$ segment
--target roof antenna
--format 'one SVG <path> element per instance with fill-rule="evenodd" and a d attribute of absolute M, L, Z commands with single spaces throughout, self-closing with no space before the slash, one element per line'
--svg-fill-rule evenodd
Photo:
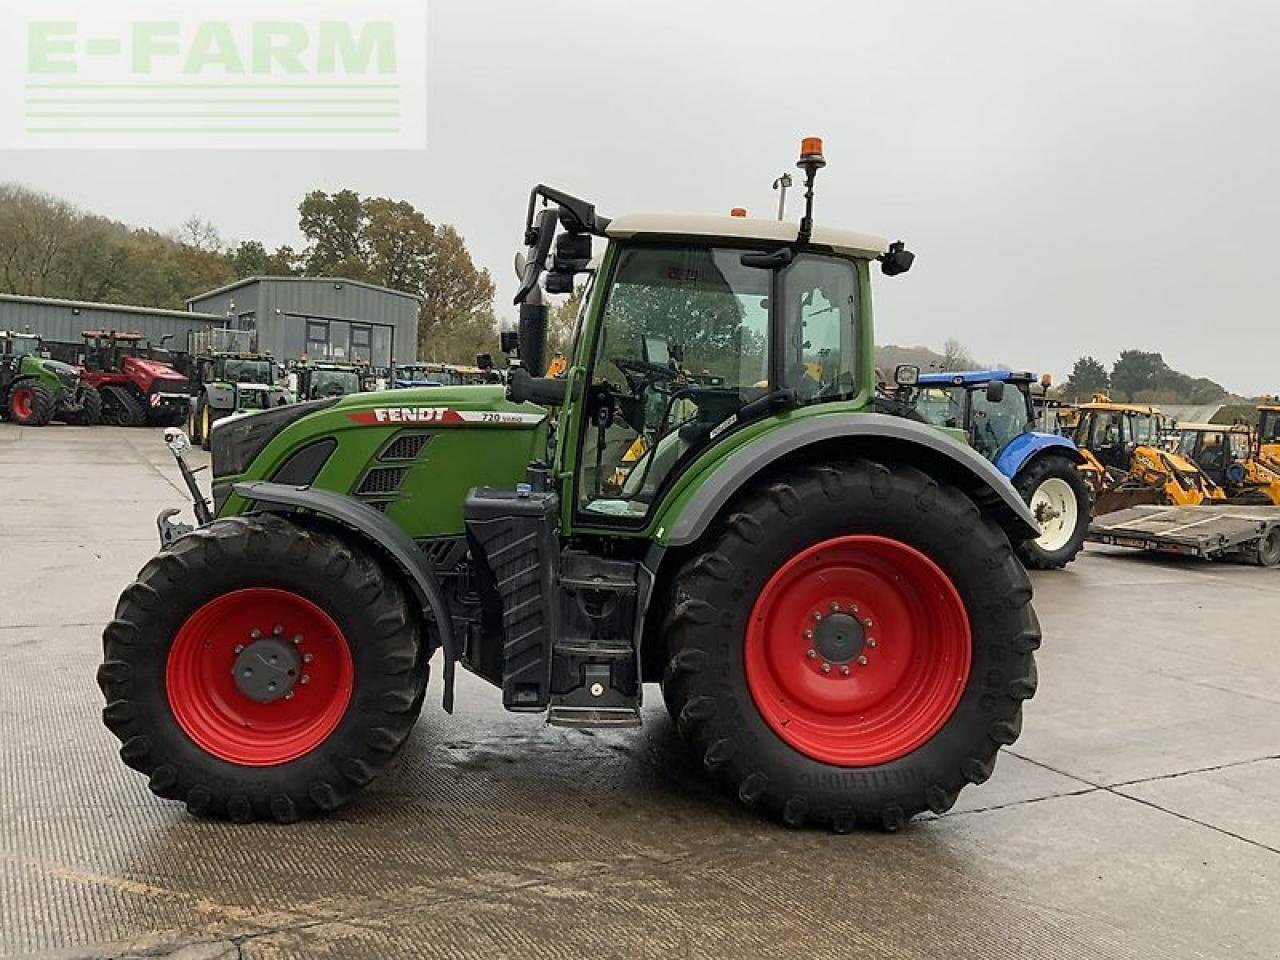
<path fill-rule="evenodd" d="M 797 166 L 805 172 L 805 216 L 801 219 L 797 243 L 806 244 L 810 241 L 813 228 L 813 212 L 814 184 L 817 171 L 827 165 L 824 157 L 822 139 L 817 137 L 807 137 L 802 140 L 801 153 Z"/>
<path fill-rule="evenodd" d="M 785 218 L 785 211 L 787 191 L 793 184 L 793 180 L 789 172 L 785 172 L 774 181 L 772 186 L 774 190 L 780 190 L 779 204 L 778 209 L 778 220 L 782 222 Z"/>

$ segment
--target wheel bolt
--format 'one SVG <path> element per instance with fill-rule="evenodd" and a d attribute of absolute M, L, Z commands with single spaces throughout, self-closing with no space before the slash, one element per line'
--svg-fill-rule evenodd
<path fill-rule="evenodd" d="M 304 685 L 308 684 L 310 680 L 309 676 L 307 674 L 303 674 L 300 679 L 300 683 Z"/>
<path fill-rule="evenodd" d="M 274 636 L 280 636 L 284 633 L 282 625 L 276 625 L 272 632 Z"/>
<path fill-rule="evenodd" d="M 289 700 L 293 699 L 294 695 L 293 691 L 291 690 L 285 694 L 284 699 Z"/>
<path fill-rule="evenodd" d="M 261 639 L 262 635 L 261 629 L 253 628 L 250 633 L 250 639 L 255 641 Z"/>
<path fill-rule="evenodd" d="M 807 658 L 812 659 L 816 659 L 817 654 L 815 649 L 809 648 L 806 653 Z"/>
<path fill-rule="evenodd" d="M 846 664 L 841 666 L 840 671 L 843 676 L 849 676 L 850 672 L 850 667 Z"/>
<path fill-rule="evenodd" d="M 301 634 L 293 636 L 292 642 L 295 646 L 299 645 L 303 642 L 303 638 Z"/>
<path fill-rule="evenodd" d="M 832 667 L 830 663 L 824 662 L 821 668 L 823 673 L 826 674 L 831 672 Z"/>
<path fill-rule="evenodd" d="M 871 648 L 875 648 L 878 642 L 873 638 L 867 638 L 867 646 Z"/>
<path fill-rule="evenodd" d="M 303 659 L 302 657 L 304 663 L 311 663 L 314 659 L 313 655 L 308 653 L 309 654 L 304 654 Z"/>
<path fill-rule="evenodd" d="M 873 622 L 871 618 L 867 618 L 867 619 L 863 621 L 863 626 L 866 628 L 870 628 L 873 626 Z"/>
<path fill-rule="evenodd" d="M 857 662 L 863 666 L 867 665 L 868 661 L 866 656 L 859 656 Z"/>
<path fill-rule="evenodd" d="M 234 648 L 234 653 L 238 655 L 245 649 L 244 645 L 238 644 Z"/>
<path fill-rule="evenodd" d="M 806 629 L 804 632 L 804 637 L 807 639 L 813 639 L 813 631 L 810 629 Z"/>
<path fill-rule="evenodd" d="M 817 611 L 813 611 L 813 619 L 816 621 L 822 621 L 822 614 Z"/>
<path fill-rule="evenodd" d="M 830 605 L 830 610 L 833 612 L 837 612 L 841 609 L 837 602 L 832 602 Z"/>

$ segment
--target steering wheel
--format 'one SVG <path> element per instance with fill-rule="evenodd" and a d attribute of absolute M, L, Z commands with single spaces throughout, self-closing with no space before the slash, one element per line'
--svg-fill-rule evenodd
<path fill-rule="evenodd" d="M 614 357 L 611 361 L 625 376 L 633 392 L 638 394 L 643 387 L 650 386 L 657 388 L 658 383 L 670 383 L 676 380 L 680 375 L 679 371 L 665 365 L 643 360 L 625 357 Z"/>

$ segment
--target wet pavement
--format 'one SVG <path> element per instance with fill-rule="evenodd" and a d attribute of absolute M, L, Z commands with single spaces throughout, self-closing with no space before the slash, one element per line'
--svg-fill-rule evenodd
<path fill-rule="evenodd" d="M 83 957 L 760 957 L 1097 957 L 1276 958 L 1280 944 L 1280 572 L 1090 551 L 1067 572 L 1034 577 L 1045 636 L 1038 696 L 1027 705 L 1022 740 L 1003 753 L 990 783 L 966 790 L 951 814 L 917 821 L 899 835 L 796 832 L 774 827 L 708 789 L 675 736 L 654 688 L 641 731 L 572 733 L 501 711 L 499 693 L 464 673 L 454 718 L 442 713 L 436 685 L 414 734 L 393 770 L 335 816 L 290 827 L 199 822 L 148 792 L 144 778 L 123 767 L 99 718 L 100 633 L 119 591 L 155 548 L 154 515 L 182 502 L 180 482 L 156 431 L 54 427 L 32 431 L 1 424 L 0 437 L 0 956 Z"/>

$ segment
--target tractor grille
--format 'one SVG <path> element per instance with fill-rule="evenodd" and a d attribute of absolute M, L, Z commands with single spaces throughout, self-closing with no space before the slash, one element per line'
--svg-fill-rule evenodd
<path fill-rule="evenodd" d="M 379 461 L 401 461 L 416 460 L 433 438 L 431 434 L 422 434 L 402 433 L 393 439 L 378 456 Z"/>
<path fill-rule="evenodd" d="M 368 471 L 357 490 L 357 495 L 366 496 L 383 496 L 396 493 L 408 472 L 408 467 L 376 467 Z"/>
<path fill-rule="evenodd" d="M 156 393 L 175 394 L 191 394 L 191 386 L 188 380 L 181 378 L 157 378 L 153 381 L 152 388 L 152 392 Z"/>

